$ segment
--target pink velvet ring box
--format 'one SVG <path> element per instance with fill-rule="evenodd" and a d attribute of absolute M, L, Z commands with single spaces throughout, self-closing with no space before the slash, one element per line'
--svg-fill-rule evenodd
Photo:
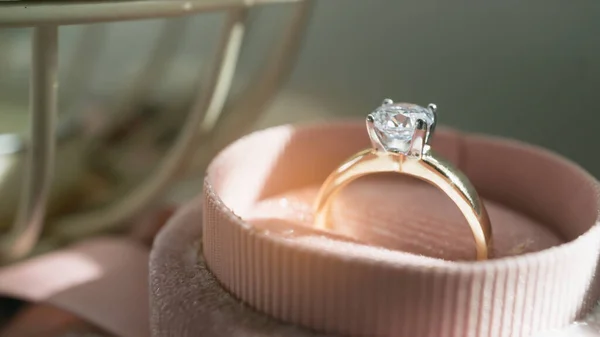
<path fill-rule="evenodd" d="M 309 126 L 283 126 L 255 133 L 238 140 L 219 154 L 208 168 L 203 195 L 203 241 L 201 252 L 209 269 L 221 286 L 237 298 L 267 316 L 319 332 L 352 336 L 531 336 L 543 331 L 564 327 L 588 312 L 598 299 L 600 283 L 595 279 L 600 245 L 600 231 L 598 225 L 599 194 L 596 180 L 576 165 L 542 149 L 518 142 L 439 129 L 433 140 L 433 149 L 465 173 L 483 198 L 491 219 L 494 235 L 493 257 L 489 261 L 475 262 L 474 242 L 467 224 L 456 207 L 442 192 L 423 182 L 397 174 L 382 174 L 361 178 L 344 189 L 332 205 L 330 229 L 326 231 L 313 229 L 311 203 L 320 185 L 330 172 L 352 154 L 369 146 L 363 123 L 338 123 Z"/>

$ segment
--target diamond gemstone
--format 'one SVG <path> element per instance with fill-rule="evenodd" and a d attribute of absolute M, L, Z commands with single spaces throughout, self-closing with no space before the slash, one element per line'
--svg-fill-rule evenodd
<path fill-rule="evenodd" d="M 385 150 L 407 154 L 410 149 L 412 139 L 416 130 L 418 120 L 422 120 L 429 126 L 433 125 L 434 119 L 433 112 L 429 109 L 417 105 L 405 103 L 394 103 L 396 104 L 383 105 L 378 108 L 372 113 L 374 129 L 376 134 Z"/>

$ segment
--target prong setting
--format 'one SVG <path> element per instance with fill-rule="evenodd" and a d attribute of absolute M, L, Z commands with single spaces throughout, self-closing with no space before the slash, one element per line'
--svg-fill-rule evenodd
<path fill-rule="evenodd" d="M 435 129 L 437 121 L 437 105 L 431 102 L 428 106 L 429 110 L 431 111 L 433 115 L 433 119 L 432 123 L 428 126 L 428 130 L 426 131 L 425 140 L 424 138 L 425 144 L 425 145 L 429 145 L 430 143 L 431 138 Z"/>
<path fill-rule="evenodd" d="M 382 151 L 400 154 L 409 157 L 416 157 L 420 158 L 424 150 L 428 148 L 428 144 L 435 122 L 435 112 L 438 108 L 433 104 L 429 104 L 427 108 L 412 104 L 406 103 L 395 103 L 390 99 L 384 99 L 381 106 L 367 116 L 367 127 L 369 136 L 373 146 L 376 151 Z"/>
<path fill-rule="evenodd" d="M 384 146 L 381 142 L 378 135 L 377 135 L 374 124 L 375 120 L 373 114 L 369 114 L 366 118 L 366 124 L 367 130 L 371 143 L 372 146 L 375 151 L 383 151 L 385 152 L 386 150 Z"/>

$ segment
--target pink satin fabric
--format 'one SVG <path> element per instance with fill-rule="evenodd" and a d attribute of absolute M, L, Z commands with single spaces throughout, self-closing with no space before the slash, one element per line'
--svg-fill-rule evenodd
<path fill-rule="evenodd" d="M 121 238 L 99 238 L 78 244 L 61 251 L 44 255 L 24 262 L 0 269 L 0 295 L 13 297 L 32 302 L 50 305 L 73 313 L 106 331 L 117 336 L 132 337 L 140 337 L 149 336 L 148 292 L 147 284 L 148 266 L 148 252 L 147 248 L 129 239 Z"/>

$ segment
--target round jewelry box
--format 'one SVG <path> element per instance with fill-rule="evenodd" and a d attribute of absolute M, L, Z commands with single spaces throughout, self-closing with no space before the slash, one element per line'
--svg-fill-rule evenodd
<path fill-rule="evenodd" d="M 565 326 L 587 312 L 598 297 L 598 284 L 595 280 L 600 234 L 596 224 L 599 204 L 597 184 L 594 178 L 575 165 L 542 149 L 518 142 L 441 130 L 433 141 L 438 151 L 468 176 L 484 199 L 489 210 L 495 237 L 493 259 L 475 263 L 472 239 L 456 211 L 444 204 L 439 196 L 422 184 L 399 180 L 393 188 L 369 190 L 368 185 L 390 186 L 398 176 L 360 181 L 341 194 L 334 208 L 335 228 L 332 232 L 317 231 L 301 223 L 310 224 L 310 212 L 305 210 L 286 193 L 319 185 L 328 173 L 348 156 L 369 145 L 362 124 L 342 123 L 302 127 L 284 126 L 255 133 L 232 144 L 213 160 L 206 177 L 203 200 L 203 255 L 209 268 L 223 288 L 252 307 L 275 318 L 322 332 L 355 336 L 440 336 L 524 336 Z M 396 249 L 393 240 L 385 242 L 375 229 L 384 228 L 396 235 L 412 239 L 400 244 L 407 252 Z M 380 216 L 389 211 L 394 217 Z"/>

